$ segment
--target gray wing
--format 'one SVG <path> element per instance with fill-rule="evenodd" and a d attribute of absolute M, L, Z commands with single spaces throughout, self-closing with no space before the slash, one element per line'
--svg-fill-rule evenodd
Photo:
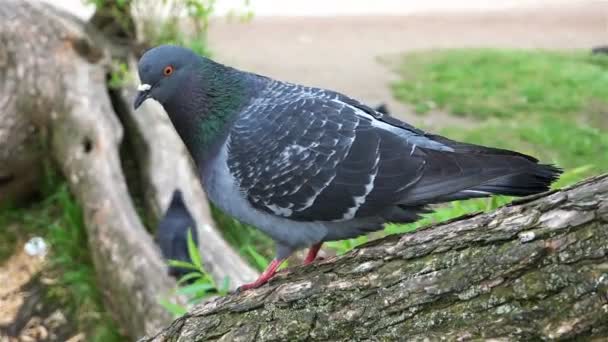
<path fill-rule="evenodd" d="M 383 115 L 339 94 L 318 89 L 285 84 L 281 84 L 279 89 L 271 89 L 266 97 L 259 98 L 251 104 L 235 123 L 230 134 L 228 166 L 247 199 L 255 208 L 291 219 L 317 221 L 347 220 L 356 217 L 373 216 L 402 199 L 405 192 L 421 178 L 425 163 L 424 153 L 417 148 L 417 144 L 428 145 L 438 149 L 448 148 L 423 136 L 419 130 L 398 121 L 403 126 L 397 127 L 378 120 L 374 117 Z"/>

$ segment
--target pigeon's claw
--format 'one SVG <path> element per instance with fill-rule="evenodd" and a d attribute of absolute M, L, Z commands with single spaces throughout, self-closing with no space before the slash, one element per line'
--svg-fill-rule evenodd
<path fill-rule="evenodd" d="M 304 266 L 310 264 L 316 260 L 317 256 L 318 253 L 322 245 L 322 242 L 312 245 L 311 246 L 305 259 L 303 262 Z"/>
<path fill-rule="evenodd" d="M 286 259 L 273 259 L 264 272 L 260 275 L 258 279 L 251 283 L 245 284 L 240 286 L 237 290 L 237 292 L 240 292 L 248 290 L 257 288 L 267 283 L 275 274 L 277 270 L 280 266 Z"/>

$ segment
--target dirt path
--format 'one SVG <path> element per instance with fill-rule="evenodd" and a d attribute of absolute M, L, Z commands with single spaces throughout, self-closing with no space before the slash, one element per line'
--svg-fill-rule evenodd
<path fill-rule="evenodd" d="M 522 9 L 488 12 L 440 14 L 436 13 L 421 15 L 382 17 L 306 17 L 290 18 L 268 17 L 254 19 L 252 23 L 238 24 L 217 20 L 211 24 L 210 40 L 216 59 L 237 67 L 285 80 L 338 90 L 373 105 L 386 101 L 393 113 L 412 119 L 405 107 L 393 100 L 388 85 L 394 76 L 387 68 L 378 62 L 378 56 L 388 56 L 415 50 L 439 48 L 474 47 L 501 47 L 559 49 L 581 48 L 586 49 L 599 44 L 608 44 L 608 1 L 572 1 L 577 4 L 559 8 Z M 432 116 L 434 123 L 449 124 L 447 116 Z"/>

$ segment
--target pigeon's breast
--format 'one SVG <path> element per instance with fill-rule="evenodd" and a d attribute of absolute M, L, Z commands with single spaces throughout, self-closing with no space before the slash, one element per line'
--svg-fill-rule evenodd
<path fill-rule="evenodd" d="M 293 248 L 303 248 L 324 240 L 327 233 L 326 225 L 322 222 L 310 222 L 296 221 L 270 214 L 254 208 L 249 202 L 240 188 L 238 183 L 229 170 L 227 162 L 228 158 L 230 138 L 228 138 L 218 153 L 201 168 L 201 181 L 209 199 L 212 203 L 223 211 L 241 222 L 254 226 L 267 234 L 281 245 Z"/>

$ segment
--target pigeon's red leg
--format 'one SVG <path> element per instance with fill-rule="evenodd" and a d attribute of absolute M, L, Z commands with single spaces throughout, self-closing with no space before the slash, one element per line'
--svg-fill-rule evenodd
<path fill-rule="evenodd" d="M 323 243 L 324 242 L 320 242 L 311 246 L 305 259 L 303 262 L 304 265 L 307 265 L 313 262 L 314 262 L 321 247 Z"/>
<path fill-rule="evenodd" d="M 263 285 L 269 281 L 274 275 L 279 267 L 284 261 L 286 259 L 273 259 L 264 272 L 260 275 L 258 279 L 251 283 L 246 284 L 242 285 L 238 288 L 238 291 L 242 291 L 257 288 Z"/>

